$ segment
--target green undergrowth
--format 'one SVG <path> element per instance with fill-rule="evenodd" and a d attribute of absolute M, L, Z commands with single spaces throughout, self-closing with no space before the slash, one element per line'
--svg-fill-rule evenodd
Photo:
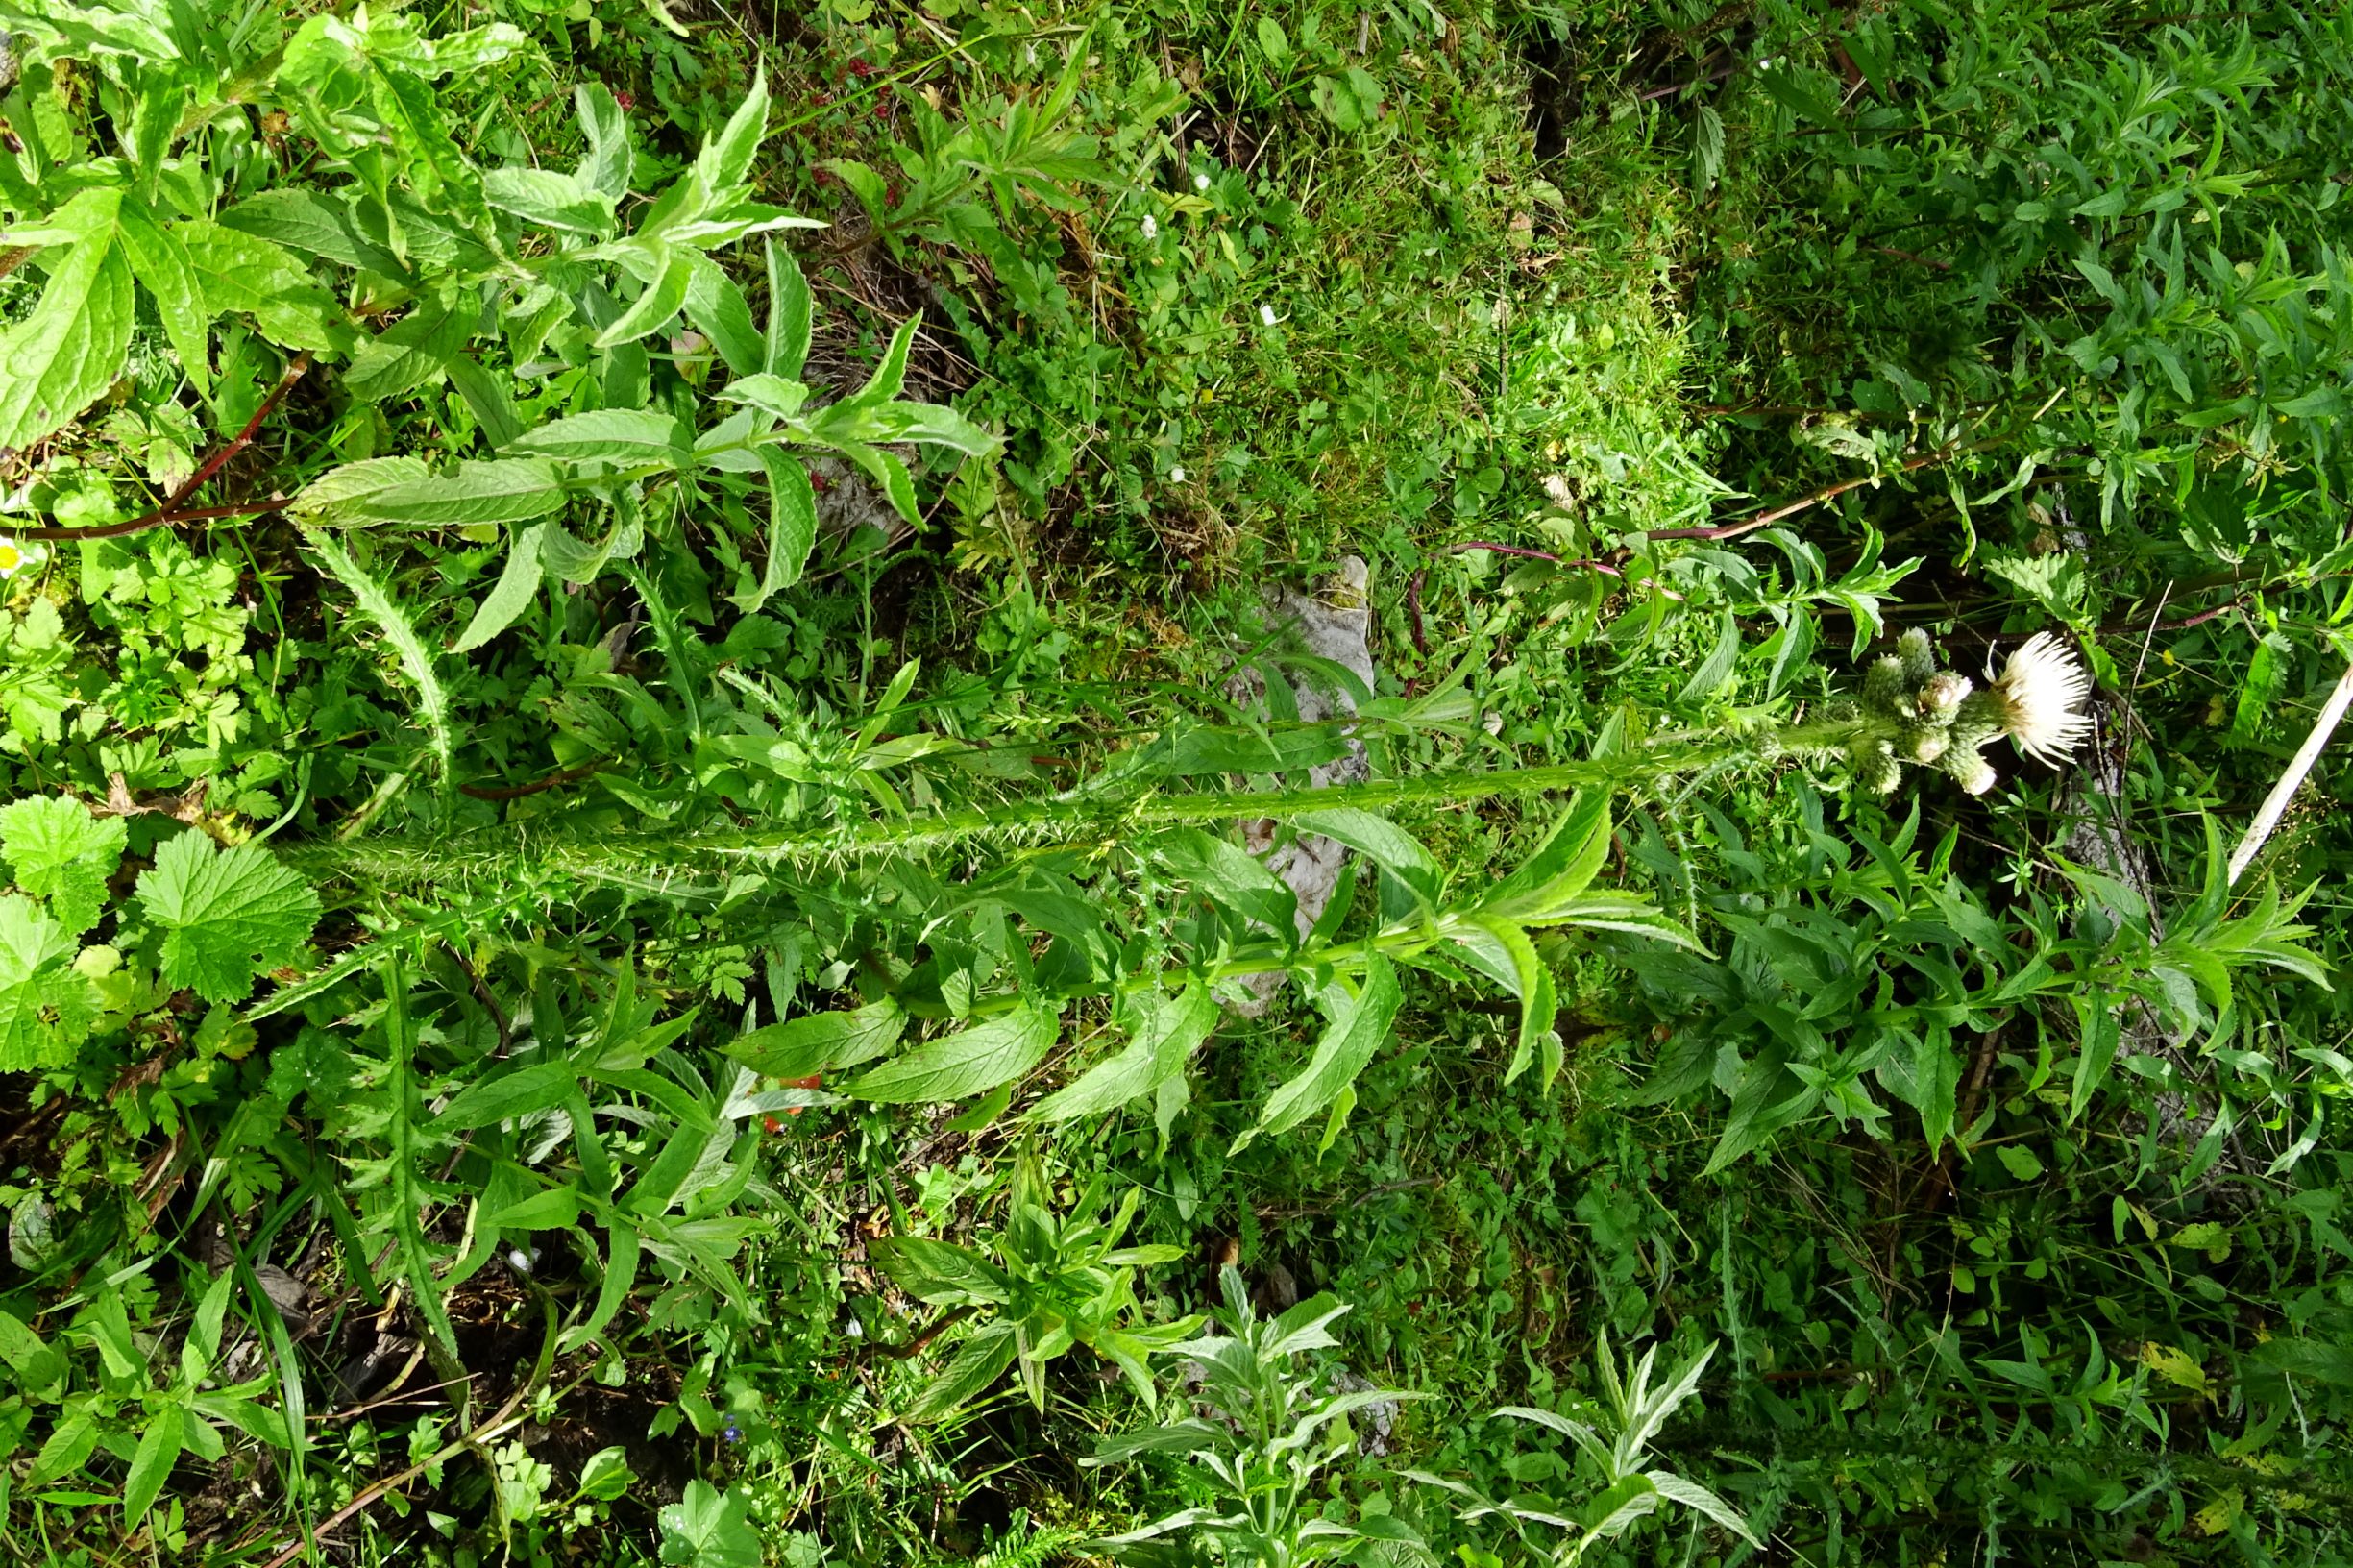
<path fill-rule="evenodd" d="M 2344 1555 L 2353 1340 L 2340 751 L 2232 858 L 2346 662 L 2344 95 L 2353 32 L 2341 6 L 2157 16 L 2115 5 L 1206 5 L 485 3 L 471 7 L 0 5 L 0 1552 L 28 1563 L 777 1564 L 2335 1562 Z M 1278 590 L 1364 627 L 1369 680 L 1269 622 Z M 1340 870 L 1325 902 L 1276 874 L 1319 845 Z"/>

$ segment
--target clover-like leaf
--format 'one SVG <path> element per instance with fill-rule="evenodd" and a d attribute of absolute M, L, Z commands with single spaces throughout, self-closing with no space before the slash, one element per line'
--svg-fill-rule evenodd
<path fill-rule="evenodd" d="M 149 919 L 163 930 L 160 969 L 169 984 L 192 989 L 208 1002 L 242 1001 L 258 971 L 292 961 L 322 913 L 317 896 L 300 876 L 278 864 L 264 849 L 249 845 L 222 852 L 201 832 L 184 832 L 160 847 L 154 868 L 140 876 L 136 889 Z"/>

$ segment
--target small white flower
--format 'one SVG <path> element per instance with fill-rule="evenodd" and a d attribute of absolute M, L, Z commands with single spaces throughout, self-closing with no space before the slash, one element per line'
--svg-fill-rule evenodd
<path fill-rule="evenodd" d="M 529 1255 L 521 1248 L 514 1248 L 508 1253 L 506 1261 L 514 1271 L 520 1274 L 530 1274 L 532 1261 Z"/>
<path fill-rule="evenodd" d="M 21 569 L 38 564 L 47 557 L 45 550 L 37 543 L 20 541 L 7 534 L 0 534 L 0 578 L 10 577 Z"/>
<path fill-rule="evenodd" d="M 1262 304 L 1259 312 L 1262 323 L 1266 327 L 1274 327 L 1277 323 L 1278 318 L 1272 306 L 1267 304 Z"/>
<path fill-rule="evenodd" d="M 1187 478 L 1186 469 L 1178 465 L 1170 470 L 1169 478 L 1172 483 L 1182 484 Z"/>
<path fill-rule="evenodd" d="M 2052 765 L 2067 759 L 2093 729 L 2093 721 L 2082 711 L 2091 692 L 2091 679 L 2071 649 L 2048 632 L 2040 632 L 2014 652 L 1990 689 L 1998 701 L 2002 728 L 2022 752 Z"/>
<path fill-rule="evenodd" d="M 1196 173 L 1193 178 L 1193 187 L 1197 193 L 1205 193 L 1209 190 L 1211 184 L 1210 176 L 1206 173 Z"/>
<path fill-rule="evenodd" d="M 1156 219 L 1148 213 L 1141 218 L 1140 228 L 1143 238 L 1147 241 L 1155 240 L 1159 232 Z"/>

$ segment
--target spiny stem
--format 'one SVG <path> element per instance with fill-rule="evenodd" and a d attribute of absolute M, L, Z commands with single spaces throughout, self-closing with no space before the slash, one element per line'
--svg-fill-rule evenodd
<path fill-rule="evenodd" d="M 886 820 L 770 830 L 745 829 L 530 841 L 511 829 L 471 840 L 382 840 L 290 846 L 282 857 L 299 868 L 395 884 L 438 880 L 469 867 L 504 877 L 520 865 L 599 880 L 675 877 L 699 861 L 838 861 L 935 850 L 992 836 L 1038 833 L 1069 845 L 1114 845 L 1159 829 L 1224 823 L 1238 819 L 1290 820 L 1327 810 L 1462 805 L 1486 799 L 1589 789 L 1617 790 L 1727 763 L 1829 751 L 1855 738 L 1870 721 L 1833 720 L 1743 738 L 1707 733 L 1620 755 L 1481 772 L 1448 772 L 1277 792 L 1228 790 L 1159 794 L 1143 789 L 1097 796 L 1071 794 Z"/>

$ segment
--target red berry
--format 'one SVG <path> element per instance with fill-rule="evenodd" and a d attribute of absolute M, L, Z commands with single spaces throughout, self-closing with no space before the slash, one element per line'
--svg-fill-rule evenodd
<path fill-rule="evenodd" d="M 634 107 L 634 95 L 625 89 L 615 92 L 615 100 L 619 108 L 625 112 L 632 110 Z"/>
<path fill-rule="evenodd" d="M 774 1115 L 764 1115 L 763 1121 L 766 1132 L 772 1135 L 782 1133 L 783 1125 Z"/>

